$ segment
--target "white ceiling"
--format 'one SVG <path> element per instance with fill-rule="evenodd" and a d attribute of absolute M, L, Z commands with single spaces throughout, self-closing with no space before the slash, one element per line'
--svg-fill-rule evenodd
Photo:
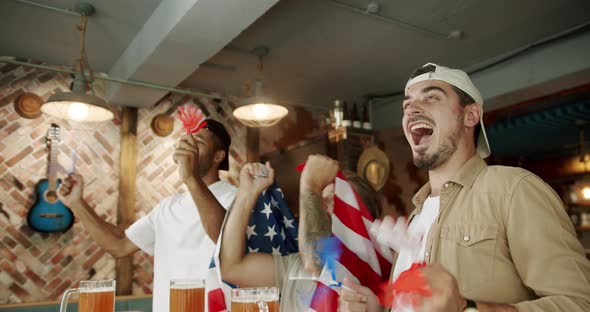
<path fill-rule="evenodd" d="M 71 65 L 79 55 L 80 37 L 76 27 L 79 22 L 79 17 L 50 10 L 11 0 L 1 0 L 0 5 L 0 55 L 30 59 L 58 65 Z M 113 65 L 148 19 L 161 0 L 88 0 L 87 2 L 95 6 L 97 15 L 88 18 L 87 35 L 87 53 L 91 66 L 95 71 L 108 72 Z M 74 0 L 30 0 L 37 3 L 65 9 L 73 8 L 78 1 Z"/>
<path fill-rule="evenodd" d="M 232 42 L 230 46 L 251 49 L 258 45 L 268 45 L 272 51 L 265 60 L 263 76 L 267 92 L 286 103 L 329 106 L 334 98 L 355 100 L 368 93 L 387 93 L 401 90 L 413 69 L 429 61 L 465 68 L 555 34 L 590 20 L 590 1 L 584 0 L 476 0 L 378 1 L 384 5 L 379 15 L 401 20 L 438 33 L 446 34 L 454 30 L 461 30 L 466 34 L 463 40 L 451 40 L 347 10 L 328 0 L 282 0 Z M 254 77 L 256 59 L 235 53 L 232 49 L 224 49 L 211 59 L 211 63 L 235 67 L 235 72 L 224 70 L 209 66 L 203 66 L 184 82 L 183 86 L 239 94 L 245 81 Z M 361 0 L 339 1 L 360 8 L 366 6 L 369 1 Z"/>
<path fill-rule="evenodd" d="M 468 68 L 492 58 L 590 21 L 590 0 L 426 0 L 422 1 L 400 0 L 380 1 L 382 8 L 379 14 L 400 22 L 394 23 L 345 9 L 332 0 L 282 0 L 270 8 L 237 36 L 219 47 L 226 45 L 200 67 L 193 65 L 193 73 L 174 84 L 193 89 L 214 91 L 243 97 L 245 82 L 253 80 L 257 61 L 256 57 L 244 52 L 260 45 L 268 46 L 271 52 L 264 60 L 263 79 L 267 93 L 287 104 L 320 107 L 330 106 L 333 99 L 355 100 L 368 93 L 387 93 L 400 90 L 413 68 L 430 61 L 461 68 Z M 0 5 L 0 55 L 32 59 L 60 65 L 71 65 L 78 52 L 79 38 L 75 26 L 78 21 L 77 17 L 35 7 L 12 0 L 1 0 Z M 97 8 L 97 14 L 89 19 L 87 42 L 87 54 L 94 71 L 109 72 L 161 3 L 157 0 L 89 1 Z M 72 0 L 33 0 L 39 3 L 65 8 L 71 7 L 77 2 Z M 342 4 L 365 9 L 369 0 L 338 0 Z M 460 40 L 447 40 L 444 35 L 454 30 L 462 30 L 466 36 Z M 180 50 L 194 45 L 168 38 L 167 43 L 174 42 Z M 194 21 L 195 38 L 203 31 L 202 21 Z M 235 18 L 231 16 L 214 16 L 216 23 Z M 172 61 L 170 54 L 162 53 L 162 64 Z M 153 100 L 142 102 L 141 107 L 155 104 Z M 210 45 L 208 39 L 195 45 Z M 140 88 L 125 92 L 143 92 Z M 190 27 L 183 19 L 183 28 Z M 144 75 L 141 80 L 151 80 Z"/>

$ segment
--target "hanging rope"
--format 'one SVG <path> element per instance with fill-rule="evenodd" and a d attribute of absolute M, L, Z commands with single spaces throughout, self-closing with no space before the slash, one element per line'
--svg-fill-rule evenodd
<path fill-rule="evenodd" d="M 85 39 L 86 33 L 87 17 L 83 14 L 80 19 L 80 22 L 77 28 L 81 32 L 80 53 L 80 57 L 76 61 L 77 69 L 82 75 L 86 83 L 90 85 L 90 84 L 94 83 L 94 74 L 88 62 L 85 49 Z M 92 87 L 89 88 L 94 95 L 94 91 Z"/>
<path fill-rule="evenodd" d="M 262 77 L 263 65 L 263 56 L 258 56 L 257 73 L 257 78 L 259 81 Z"/>

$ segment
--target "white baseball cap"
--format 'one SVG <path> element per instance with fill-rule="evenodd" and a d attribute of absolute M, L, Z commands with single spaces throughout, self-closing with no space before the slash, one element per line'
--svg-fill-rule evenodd
<path fill-rule="evenodd" d="M 406 90 L 411 86 L 417 83 L 429 80 L 437 80 L 446 82 L 454 86 L 463 91 L 473 98 L 475 102 L 481 106 L 480 125 L 481 130 L 477 142 L 476 151 L 481 158 L 487 158 L 491 152 L 483 122 L 483 98 L 481 94 L 469 77 L 464 71 L 457 69 L 453 69 L 432 63 L 428 63 L 421 67 L 434 66 L 434 71 L 427 72 L 410 79 L 407 83 L 405 89 Z"/>

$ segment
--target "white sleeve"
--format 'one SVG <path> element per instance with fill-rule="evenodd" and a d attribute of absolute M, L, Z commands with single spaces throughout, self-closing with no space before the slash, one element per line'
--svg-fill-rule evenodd
<path fill-rule="evenodd" d="M 125 232 L 126 236 L 130 240 L 142 250 L 147 253 L 153 256 L 154 252 L 155 242 L 155 219 L 157 211 L 159 210 L 160 204 L 158 204 L 152 211 L 132 224 Z"/>
<path fill-rule="evenodd" d="M 217 197 L 216 197 L 218 201 L 225 210 L 230 210 L 231 207 L 235 199 L 237 192 L 237 188 L 230 186 L 221 196 Z"/>

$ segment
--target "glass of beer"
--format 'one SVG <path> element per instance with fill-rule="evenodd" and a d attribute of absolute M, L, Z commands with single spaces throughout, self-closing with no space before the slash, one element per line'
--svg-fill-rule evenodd
<path fill-rule="evenodd" d="M 279 292 L 277 287 L 262 287 L 260 288 L 238 288 L 232 289 L 231 304 L 231 312 L 279 312 Z"/>
<path fill-rule="evenodd" d="M 202 279 L 195 279 L 191 280 L 170 280 L 170 312 L 204 312 L 205 306 L 205 281 Z"/>
<path fill-rule="evenodd" d="M 101 281 L 80 281 L 79 288 L 74 288 L 66 290 L 66 291 L 62 297 L 60 308 L 60 312 L 65 312 L 67 309 L 67 302 L 70 295 L 74 293 L 79 294 L 78 311 L 81 312 L 114 312 L 115 300 L 115 296 L 116 280 L 103 280 Z"/>

